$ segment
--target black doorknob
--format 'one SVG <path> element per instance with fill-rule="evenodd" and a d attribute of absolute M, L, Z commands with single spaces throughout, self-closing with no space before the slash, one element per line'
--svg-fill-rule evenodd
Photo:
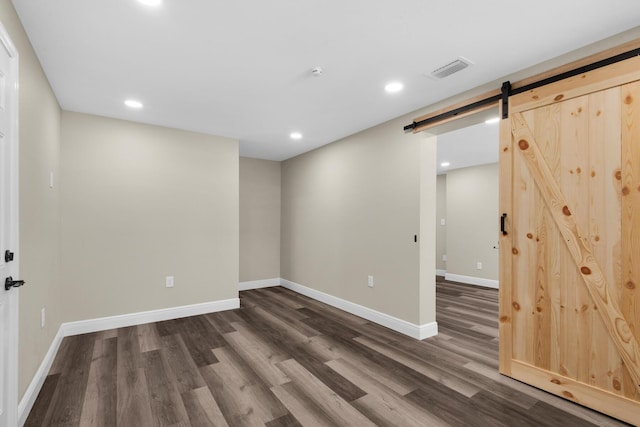
<path fill-rule="evenodd" d="M 15 280 L 10 276 L 5 279 L 5 290 L 7 291 L 11 289 L 13 287 L 19 287 L 24 285 L 26 283 L 22 280 Z"/>

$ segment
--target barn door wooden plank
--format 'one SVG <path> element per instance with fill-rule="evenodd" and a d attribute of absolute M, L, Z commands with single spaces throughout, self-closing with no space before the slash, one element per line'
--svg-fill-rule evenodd
<path fill-rule="evenodd" d="M 513 144 L 512 144 L 510 120 L 502 120 L 500 125 L 499 194 L 500 215 L 505 215 L 503 220 L 505 227 L 504 233 L 500 233 L 499 240 L 500 261 L 499 266 L 499 277 L 501 285 L 499 289 L 499 311 L 500 315 L 499 322 L 499 371 L 506 375 L 511 375 L 511 362 L 513 357 L 512 306 L 511 307 L 513 282 L 511 249 L 512 245 L 512 234 L 505 230 L 511 229 L 512 205 Z M 502 106 L 500 112 L 502 117 Z"/>
<path fill-rule="evenodd" d="M 558 141 L 560 154 L 560 175 L 557 181 L 563 196 L 565 205 L 570 206 L 577 229 L 580 230 L 580 239 L 585 243 L 589 238 L 589 203 L 594 190 L 591 186 L 589 147 L 599 143 L 590 140 L 589 129 L 589 95 L 571 99 L 559 104 L 561 127 Z M 581 273 L 576 267 L 571 255 L 566 251 L 562 251 L 564 256 L 562 261 L 563 265 L 562 279 L 567 292 L 566 309 L 565 337 L 566 347 L 566 370 L 572 378 L 585 383 L 589 383 L 589 350 L 594 343 L 591 323 L 594 305 L 587 289 L 582 282 Z M 588 247 L 600 266 L 602 262 L 596 258 L 593 252 L 593 244 Z M 536 132 L 535 137 L 538 144 L 541 136 Z M 551 218 L 553 228 L 557 230 L 555 220 Z M 562 242 L 558 240 L 556 248 L 562 248 Z M 544 198 L 541 194 L 541 203 L 544 203 Z"/>
<path fill-rule="evenodd" d="M 514 148 L 522 154 L 530 173 L 549 209 L 572 257 L 596 306 L 614 344 L 623 359 L 636 388 L 640 388 L 640 348 L 636 339 L 616 300 L 613 296 L 602 270 L 592 253 L 591 246 L 588 240 L 584 239 L 577 226 L 574 214 L 569 208 L 562 192 L 537 144 L 533 135 L 521 113 L 512 114 L 511 127 L 514 143 Z"/>
<path fill-rule="evenodd" d="M 621 166 L 621 144 L 615 142 L 621 134 L 620 110 L 621 106 L 620 89 L 614 88 L 608 90 L 589 94 L 588 108 L 589 120 L 589 157 L 590 161 L 589 172 L 592 191 L 589 200 L 589 236 L 591 248 L 603 271 L 615 300 L 620 302 L 621 246 L 621 217 L 620 213 L 621 199 L 621 181 L 615 177 Z M 592 316 L 593 342 L 607 345 L 593 345 L 590 351 L 590 384 L 601 389 L 631 397 L 636 389 L 627 371 L 623 366 L 622 361 L 615 346 L 609 345 L 610 339 L 599 315 Z M 621 303 L 621 310 L 629 323 L 630 317 Z M 623 388 L 623 378 L 629 378 Z"/>
<path fill-rule="evenodd" d="M 622 246 L 621 311 L 629 321 L 631 331 L 635 333 L 636 339 L 640 339 L 640 313 L 640 293 L 638 279 L 640 275 L 640 82 L 635 82 L 621 87 L 621 116 L 622 120 L 621 141 L 623 156 L 620 178 L 622 187 L 621 191 L 622 215 Z M 628 385 L 628 378 L 624 378 L 624 386 Z"/>

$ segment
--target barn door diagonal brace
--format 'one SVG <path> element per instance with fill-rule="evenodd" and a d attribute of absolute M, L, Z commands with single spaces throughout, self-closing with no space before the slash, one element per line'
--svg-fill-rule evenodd
<path fill-rule="evenodd" d="M 567 202 L 533 135 L 521 113 L 514 113 L 511 119 L 513 140 L 518 151 L 522 154 L 528 169 L 562 236 L 591 297 L 594 302 L 612 341 L 615 345 L 629 372 L 639 391 L 640 389 L 640 347 L 616 300 L 612 296 L 609 285 L 598 262 L 593 255 L 589 242 L 581 239 L 574 214 L 568 206 Z"/>

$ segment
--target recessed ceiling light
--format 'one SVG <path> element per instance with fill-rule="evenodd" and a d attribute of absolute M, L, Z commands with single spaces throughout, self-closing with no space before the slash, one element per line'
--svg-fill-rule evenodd
<path fill-rule="evenodd" d="M 143 104 L 139 101 L 131 99 L 127 99 L 129 100 L 124 101 L 124 104 L 129 107 L 132 108 L 139 109 L 143 107 Z"/>
<path fill-rule="evenodd" d="M 162 2 L 162 0 L 138 0 L 139 3 L 149 6 L 159 6 Z"/>
<path fill-rule="evenodd" d="M 385 91 L 389 93 L 395 93 L 401 91 L 403 88 L 403 84 L 399 82 L 390 82 L 392 83 L 388 83 L 385 87 Z"/>
<path fill-rule="evenodd" d="M 439 165 L 442 167 L 446 167 L 450 166 L 450 163 L 448 162 L 443 162 Z"/>
<path fill-rule="evenodd" d="M 487 124 L 494 124 L 499 122 L 500 120 L 500 118 L 499 117 L 495 117 L 490 119 L 489 119 L 484 122 Z"/>
<path fill-rule="evenodd" d="M 290 138 L 296 140 L 298 140 L 302 138 L 302 134 L 298 132 L 294 132 L 290 134 Z"/>

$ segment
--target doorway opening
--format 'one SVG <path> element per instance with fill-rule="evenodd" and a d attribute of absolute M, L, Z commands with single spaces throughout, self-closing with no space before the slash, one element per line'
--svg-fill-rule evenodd
<path fill-rule="evenodd" d="M 499 139 L 499 124 L 496 111 L 495 116 L 479 123 L 443 133 L 437 136 L 437 154 L 436 233 L 436 269 L 438 275 L 444 276 L 447 280 L 494 288 L 498 287 L 498 216 L 498 190 L 499 174 L 498 161 Z"/>

